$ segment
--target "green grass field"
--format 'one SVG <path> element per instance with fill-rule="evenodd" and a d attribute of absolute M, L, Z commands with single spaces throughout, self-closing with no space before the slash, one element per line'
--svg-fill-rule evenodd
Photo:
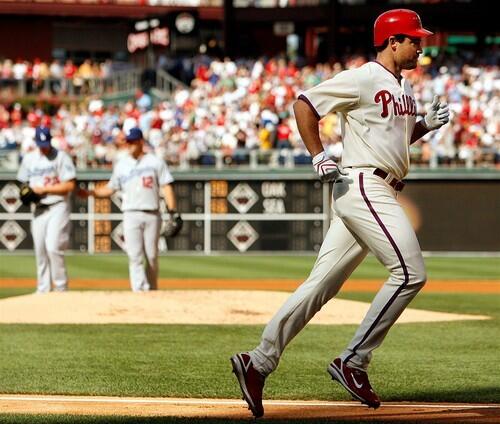
<path fill-rule="evenodd" d="M 229 357 L 235 352 L 253 348 L 259 340 L 263 326 L 126 325 L 13 325 L 0 325 L 0 393 L 156 396 L 240 398 L 239 389 L 230 368 Z M 500 348 L 500 294 L 445 293 L 420 293 L 410 307 L 439 311 L 487 315 L 493 318 L 487 321 L 461 321 L 448 323 L 404 324 L 394 326 L 380 349 L 376 349 L 370 371 L 371 382 L 384 401 L 459 402 L 483 402 L 500 403 L 500 369 L 497 365 Z M 332 382 L 325 370 L 328 362 L 344 348 L 357 328 L 353 325 L 331 326 L 310 325 L 298 335 L 289 346 L 277 371 L 266 382 L 265 395 L 268 399 L 296 399 L 351 400 L 344 390 Z M 305 278 L 315 257 L 250 257 L 240 256 L 218 257 L 177 257 L 162 257 L 162 278 L 254 278 Z M 444 279 L 499 279 L 500 258 L 427 258 L 429 278 Z M 68 257 L 69 275 L 75 278 L 126 278 L 126 258 L 122 256 L 103 256 L 89 257 L 77 255 Z M 33 278 L 35 261 L 29 256 L 8 256 L 1 259 L 0 276 L 12 278 Z M 74 422 L 71 417 L 8 415 L 0 415 L 0 422 L 40 423 Z M 88 417 L 77 421 L 90 423 L 147 422 L 197 423 L 194 419 L 148 419 Z M 371 257 L 355 273 L 355 278 L 384 278 L 387 272 Z M 340 293 L 340 298 L 370 301 L 374 293 Z M 33 292 L 29 289 L 14 289 L 3 287 L 0 291 L 1 297 Z M 234 421 L 204 420 L 214 423 Z"/>
<path fill-rule="evenodd" d="M 0 330 L 0 375 L 0 393 L 84 394 L 99 395 L 201 397 L 238 398 L 239 392 L 231 373 L 228 358 L 236 351 L 251 348 L 258 342 L 262 327 L 257 326 L 122 325 L 1 325 Z M 446 401 L 469 402 L 500 402 L 500 370 L 484 365 L 497 363 L 500 344 L 498 337 L 500 313 L 497 308 L 499 298 L 477 296 L 471 300 L 462 295 L 449 295 L 456 304 L 470 304 L 465 309 L 480 309 L 496 318 L 490 321 L 426 324 L 408 324 L 395 326 L 383 346 L 376 351 L 370 375 L 373 383 L 384 400 Z M 334 327 L 322 326 L 308 326 L 290 345 L 277 372 L 270 377 L 266 389 L 267 398 L 290 399 L 350 400 L 349 396 L 329 379 L 325 371 L 326 365 L 349 341 L 356 327 L 352 325 Z M 429 297 L 430 303 L 443 303 L 434 295 L 424 295 L 420 301 L 423 306 Z"/>
<path fill-rule="evenodd" d="M 246 279 L 273 278 L 302 279 L 307 276 L 315 260 L 314 256 L 190 256 L 179 256 L 161 256 L 160 261 L 160 278 L 199 278 Z M 500 280 L 500 257 L 431 257 L 426 259 L 429 278 L 440 279 L 493 279 Z M 68 256 L 66 260 L 69 277 L 76 278 L 95 279 L 128 278 L 127 259 L 125 255 L 102 255 L 90 256 L 77 254 Z M 0 278 L 35 278 L 35 258 L 31 255 L 3 256 L 0 262 Z M 389 273 L 370 255 L 356 270 L 352 277 L 360 279 L 385 278 Z"/>

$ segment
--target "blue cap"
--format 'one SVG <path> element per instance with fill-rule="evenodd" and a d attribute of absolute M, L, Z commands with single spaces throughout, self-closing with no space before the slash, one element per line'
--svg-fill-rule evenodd
<path fill-rule="evenodd" d="M 126 134 L 126 141 L 135 141 L 141 139 L 143 139 L 143 134 L 140 128 L 136 127 L 131 127 Z"/>
<path fill-rule="evenodd" d="M 51 145 L 51 141 L 52 135 L 51 137 L 50 129 L 47 127 L 37 126 L 35 132 L 35 141 L 37 146 L 40 147 L 48 147 Z"/>

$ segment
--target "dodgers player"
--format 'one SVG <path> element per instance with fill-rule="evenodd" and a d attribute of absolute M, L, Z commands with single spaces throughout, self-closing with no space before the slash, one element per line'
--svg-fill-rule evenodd
<path fill-rule="evenodd" d="M 35 131 L 35 141 L 38 148 L 28 153 L 24 156 L 17 174 L 17 181 L 29 184 L 33 191 L 42 196 L 41 201 L 34 208 L 34 213 L 31 226 L 37 266 L 37 293 L 50 292 L 52 282 L 54 291 L 65 291 L 68 287 L 68 280 L 64 258 L 64 250 L 68 247 L 70 227 L 70 211 L 69 194 L 74 190 L 76 173 L 75 167 L 69 155 L 52 147 L 50 130 L 46 127 L 37 127 Z"/>
<path fill-rule="evenodd" d="M 448 107 L 436 98 L 425 118 L 416 123 L 416 103 L 409 83 L 401 75 L 401 70 L 414 69 L 421 51 L 421 39 L 432 33 L 422 28 L 418 14 L 406 9 L 396 9 L 380 15 L 373 26 L 377 58 L 357 69 L 347 70 L 301 94 L 293 106 L 300 134 L 313 159 L 313 166 L 323 181 L 334 181 L 331 224 L 309 277 L 289 298 L 264 329 L 260 344 L 252 351 L 233 355 L 231 362 L 245 399 L 256 418 L 263 415 L 262 394 L 265 378 L 276 368 L 285 347 L 325 303 L 337 294 L 344 282 L 370 251 L 390 272 L 390 276 L 374 299 L 370 308 L 347 348 L 327 366 L 328 373 L 354 397 L 370 407 L 377 408 L 381 401 L 371 386 L 366 371 L 372 357 L 372 351 L 381 344 L 387 332 L 427 280 L 423 258 L 415 233 L 397 199 L 397 194 L 404 186 L 401 180 L 409 170 L 409 146 L 430 130 L 437 129 L 449 121 Z M 326 156 L 319 138 L 318 121 L 329 112 L 337 112 L 340 118 L 344 148 L 341 167 Z"/>
<path fill-rule="evenodd" d="M 129 273 L 131 288 L 136 292 L 157 289 L 158 269 L 158 245 L 161 224 L 160 205 L 160 191 L 163 192 L 167 208 L 171 214 L 176 211 L 176 200 L 172 184 L 174 180 L 167 167 L 166 163 L 153 154 L 144 152 L 144 140 L 142 132 L 138 127 L 128 129 L 126 136 L 130 154 L 124 156 L 115 164 L 111 178 L 106 186 L 99 187 L 87 193 L 99 197 L 108 197 L 116 191 L 121 191 L 123 195 L 122 204 L 125 247 L 129 260 Z M 143 266 L 143 256 L 145 256 L 146 267 Z"/>

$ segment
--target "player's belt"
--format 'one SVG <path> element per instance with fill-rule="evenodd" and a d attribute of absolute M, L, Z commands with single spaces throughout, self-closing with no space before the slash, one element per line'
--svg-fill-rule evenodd
<path fill-rule="evenodd" d="M 159 213 L 159 210 L 157 209 L 129 209 L 123 212 L 137 212 L 150 213 L 154 214 Z"/>
<path fill-rule="evenodd" d="M 376 168 L 373 173 L 375 175 L 383 179 L 392 187 L 397 191 L 402 191 L 405 185 L 406 184 L 396 178 L 392 178 L 388 179 L 389 175 L 387 172 L 379 168 Z"/>
<path fill-rule="evenodd" d="M 44 210 L 48 209 L 53 206 L 62 202 L 63 201 L 59 201 L 49 204 L 44 204 L 40 203 L 36 205 L 36 209 L 40 210 Z"/>

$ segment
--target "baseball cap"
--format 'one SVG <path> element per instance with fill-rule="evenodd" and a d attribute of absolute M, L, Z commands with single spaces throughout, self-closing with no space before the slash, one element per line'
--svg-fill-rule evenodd
<path fill-rule="evenodd" d="M 40 147 L 49 147 L 51 144 L 51 140 L 52 136 L 51 135 L 50 130 L 48 127 L 38 126 L 35 130 L 35 141 L 37 146 Z"/>
<path fill-rule="evenodd" d="M 136 127 L 131 127 L 126 134 L 126 141 L 135 141 L 143 138 L 143 134 L 140 128 Z"/>

